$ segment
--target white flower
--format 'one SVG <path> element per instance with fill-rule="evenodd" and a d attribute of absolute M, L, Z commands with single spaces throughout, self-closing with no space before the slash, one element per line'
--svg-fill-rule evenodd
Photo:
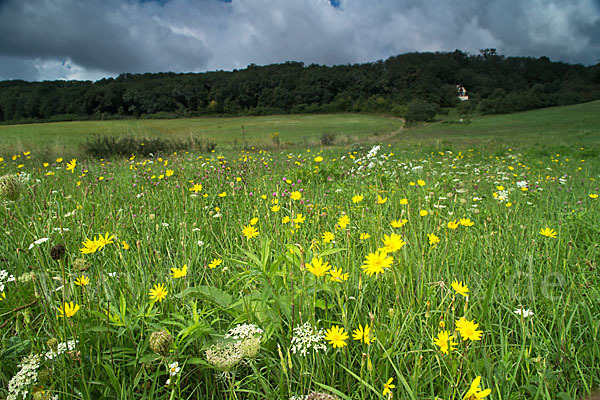
<path fill-rule="evenodd" d="M 529 309 L 525 310 L 522 307 L 517 309 L 514 312 L 515 314 L 520 315 L 524 318 L 527 318 L 534 315 L 534 313 L 530 310 Z"/>
<path fill-rule="evenodd" d="M 198 240 L 197 244 L 199 245 L 197 246 L 201 246 L 200 247 L 204 245 L 204 242 L 202 240 Z"/>
<path fill-rule="evenodd" d="M 326 351 L 327 349 L 324 342 L 324 334 L 323 330 L 313 326 L 307 321 L 305 324 L 296 326 L 293 331 L 293 335 L 291 343 L 292 345 L 291 352 L 295 354 L 299 352 L 301 356 L 306 356 L 308 352 L 312 349 L 316 352 L 320 350 Z"/>
<path fill-rule="evenodd" d="M 238 324 L 237 326 L 229 330 L 229 332 L 223 337 L 225 338 L 240 339 L 244 339 L 262 336 L 263 330 L 257 326 L 253 324 Z"/>
<path fill-rule="evenodd" d="M 116 278 L 118 276 L 117 272 L 110 272 L 109 271 L 108 276 L 112 278 Z"/>
<path fill-rule="evenodd" d="M 164 222 L 161 224 L 163 227 L 169 227 L 169 224 Z"/>
<path fill-rule="evenodd" d="M 170 376 L 174 376 L 179 373 L 180 369 L 181 369 L 179 366 L 177 360 L 169 365 L 169 372 Z"/>

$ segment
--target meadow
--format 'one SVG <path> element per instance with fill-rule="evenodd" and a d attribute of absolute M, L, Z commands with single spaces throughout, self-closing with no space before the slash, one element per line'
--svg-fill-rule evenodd
<path fill-rule="evenodd" d="M 599 188 L 600 164 L 598 145 L 586 140 L 598 132 L 592 123 L 573 129 L 563 141 L 560 130 L 528 136 L 519 131 L 509 138 L 489 131 L 503 129 L 485 117 L 451 130 L 468 139 L 456 140 L 431 133 L 432 125 L 420 125 L 380 143 L 355 143 L 327 148 L 260 149 L 169 154 L 108 160 L 49 158 L 41 149 L 0 154 L 0 211 L 3 239 L 0 243 L 0 381 L 0 397 L 11 399 L 448 399 L 580 399 L 600 386 Z M 524 127 L 541 123 L 540 111 L 518 117 Z"/>

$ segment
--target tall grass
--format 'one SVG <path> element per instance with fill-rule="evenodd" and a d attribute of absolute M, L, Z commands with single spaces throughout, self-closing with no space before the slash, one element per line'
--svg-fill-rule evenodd
<path fill-rule="evenodd" d="M 5 200 L 0 208 L 3 237 L 0 247 L 1 268 L 16 279 L 4 278 L 0 362 L 1 396 L 9 397 L 8 385 L 26 356 L 41 354 L 35 381 L 27 386 L 28 396 L 91 399 L 109 398 L 162 399 L 189 398 L 270 399 L 306 398 L 313 390 L 345 399 L 389 398 L 382 393 L 390 378 L 393 398 L 463 398 L 475 378 L 481 375 L 481 390 L 489 388 L 493 399 L 578 399 L 600 385 L 598 258 L 599 216 L 598 157 L 587 157 L 590 148 L 575 146 L 545 156 L 528 148 L 447 148 L 443 151 L 383 146 L 378 149 L 276 152 L 267 151 L 176 155 L 108 161 L 78 161 L 72 173 L 66 169 L 67 160 L 48 159 L 38 153 L 6 155 L 0 163 L 0 174 L 16 174 L 22 191 L 15 201 Z M 384 246 L 383 237 L 398 233 L 407 244 L 387 256 L 394 257 L 392 267 L 370 277 L 363 271 L 367 256 Z M 314 327 L 313 336 L 327 350 L 294 352 L 294 329 L 306 323 Z M 347 280 L 309 273 L 317 257 L 348 274 Z M 482 340 L 471 340 L 454 329 L 461 316 L 480 325 Z M 240 358 L 227 368 L 207 358 L 207 352 L 225 348 Z M 253 324 L 263 331 L 241 339 L 224 336 L 239 324 Z M 316 333 L 330 334 L 335 326 L 351 334 L 337 349 Z M 433 340 L 445 329 L 452 335 L 457 347 L 445 355 Z M 168 293 L 162 301 L 151 300 L 150 291 L 161 283 Z M 65 302 L 81 307 L 69 318 L 58 316 Z M 353 330 L 370 327 L 369 340 L 353 340 Z M 61 243 L 66 247 L 66 256 L 52 258 L 50 249 Z M 469 287 L 468 297 L 461 296 L 451 285 L 455 280 Z M 152 332 L 169 331 L 159 347 L 151 338 Z M 71 350 L 58 351 L 56 342 L 78 341 Z M 83 254 L 86 239 L 98 242 L 106 241 Z M 187 275 L 174 279 L 170 273 L 187 265 Z M 241 231 L 252 225 L 259 233 L 247 239 Z M 260 350 L 254 356 L 250 340 L 260 336 Z M 556 238 L 540 235 L 543 228 L 555 229 Z M 74 284 L 82 275 L 90 279 L 87 286 Z M 451 224 L 467 217 L 474 226 Z M 351 222 L 343 228 L 338 219 L 345 214 Z M 323 233 L 332 232 L 335 240 L 325 243 Z M 408 220 L 400 227 L 391 227 L 392 220 Z M 517 311 L 530 310 L 534 315 L 522 316 Z M 170 374 L 174 361 L 181 370 Z M 49 351 L 61 353 L 46 360 Z"/>

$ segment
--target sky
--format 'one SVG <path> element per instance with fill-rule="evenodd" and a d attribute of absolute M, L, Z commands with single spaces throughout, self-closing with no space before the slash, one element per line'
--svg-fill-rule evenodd
<path fill-rule="evenodd" d="M 600 63 L 600 0 L 0 0 L 0 80 L 21 79 L 30 81 L 53 80 L 96 80 L 125 73 L 166 72 L 197 72 L 242 69 L 250 64 L 263 65 L 293 61 L 330 65 L 371 62 L 408 52 L 452 51 L 459 49 L 470 54 L 479 54 L 479 49 L 492 48 L 507 56 L 548 57 L 554 61 L 592 65 Z"/>

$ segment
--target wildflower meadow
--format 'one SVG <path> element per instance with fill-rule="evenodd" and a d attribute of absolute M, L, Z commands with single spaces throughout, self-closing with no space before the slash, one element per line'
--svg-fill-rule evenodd
<path fill-rule="evenodd" d="M 600 280 L 598 239 L 600 235 L 600 165 L 597 149 L 575 146 L 540 152 L 533 147 L 483 147 L 403 146 L 383 144 L 322 149 L 185 152 L 107 160 L 45 157 L 32 151 L 0 155 L 0 211 L 2 238 L 0 245 L 0 398 L 12 399 L 527 399 L 580 399 L 600 387 Z"/>

